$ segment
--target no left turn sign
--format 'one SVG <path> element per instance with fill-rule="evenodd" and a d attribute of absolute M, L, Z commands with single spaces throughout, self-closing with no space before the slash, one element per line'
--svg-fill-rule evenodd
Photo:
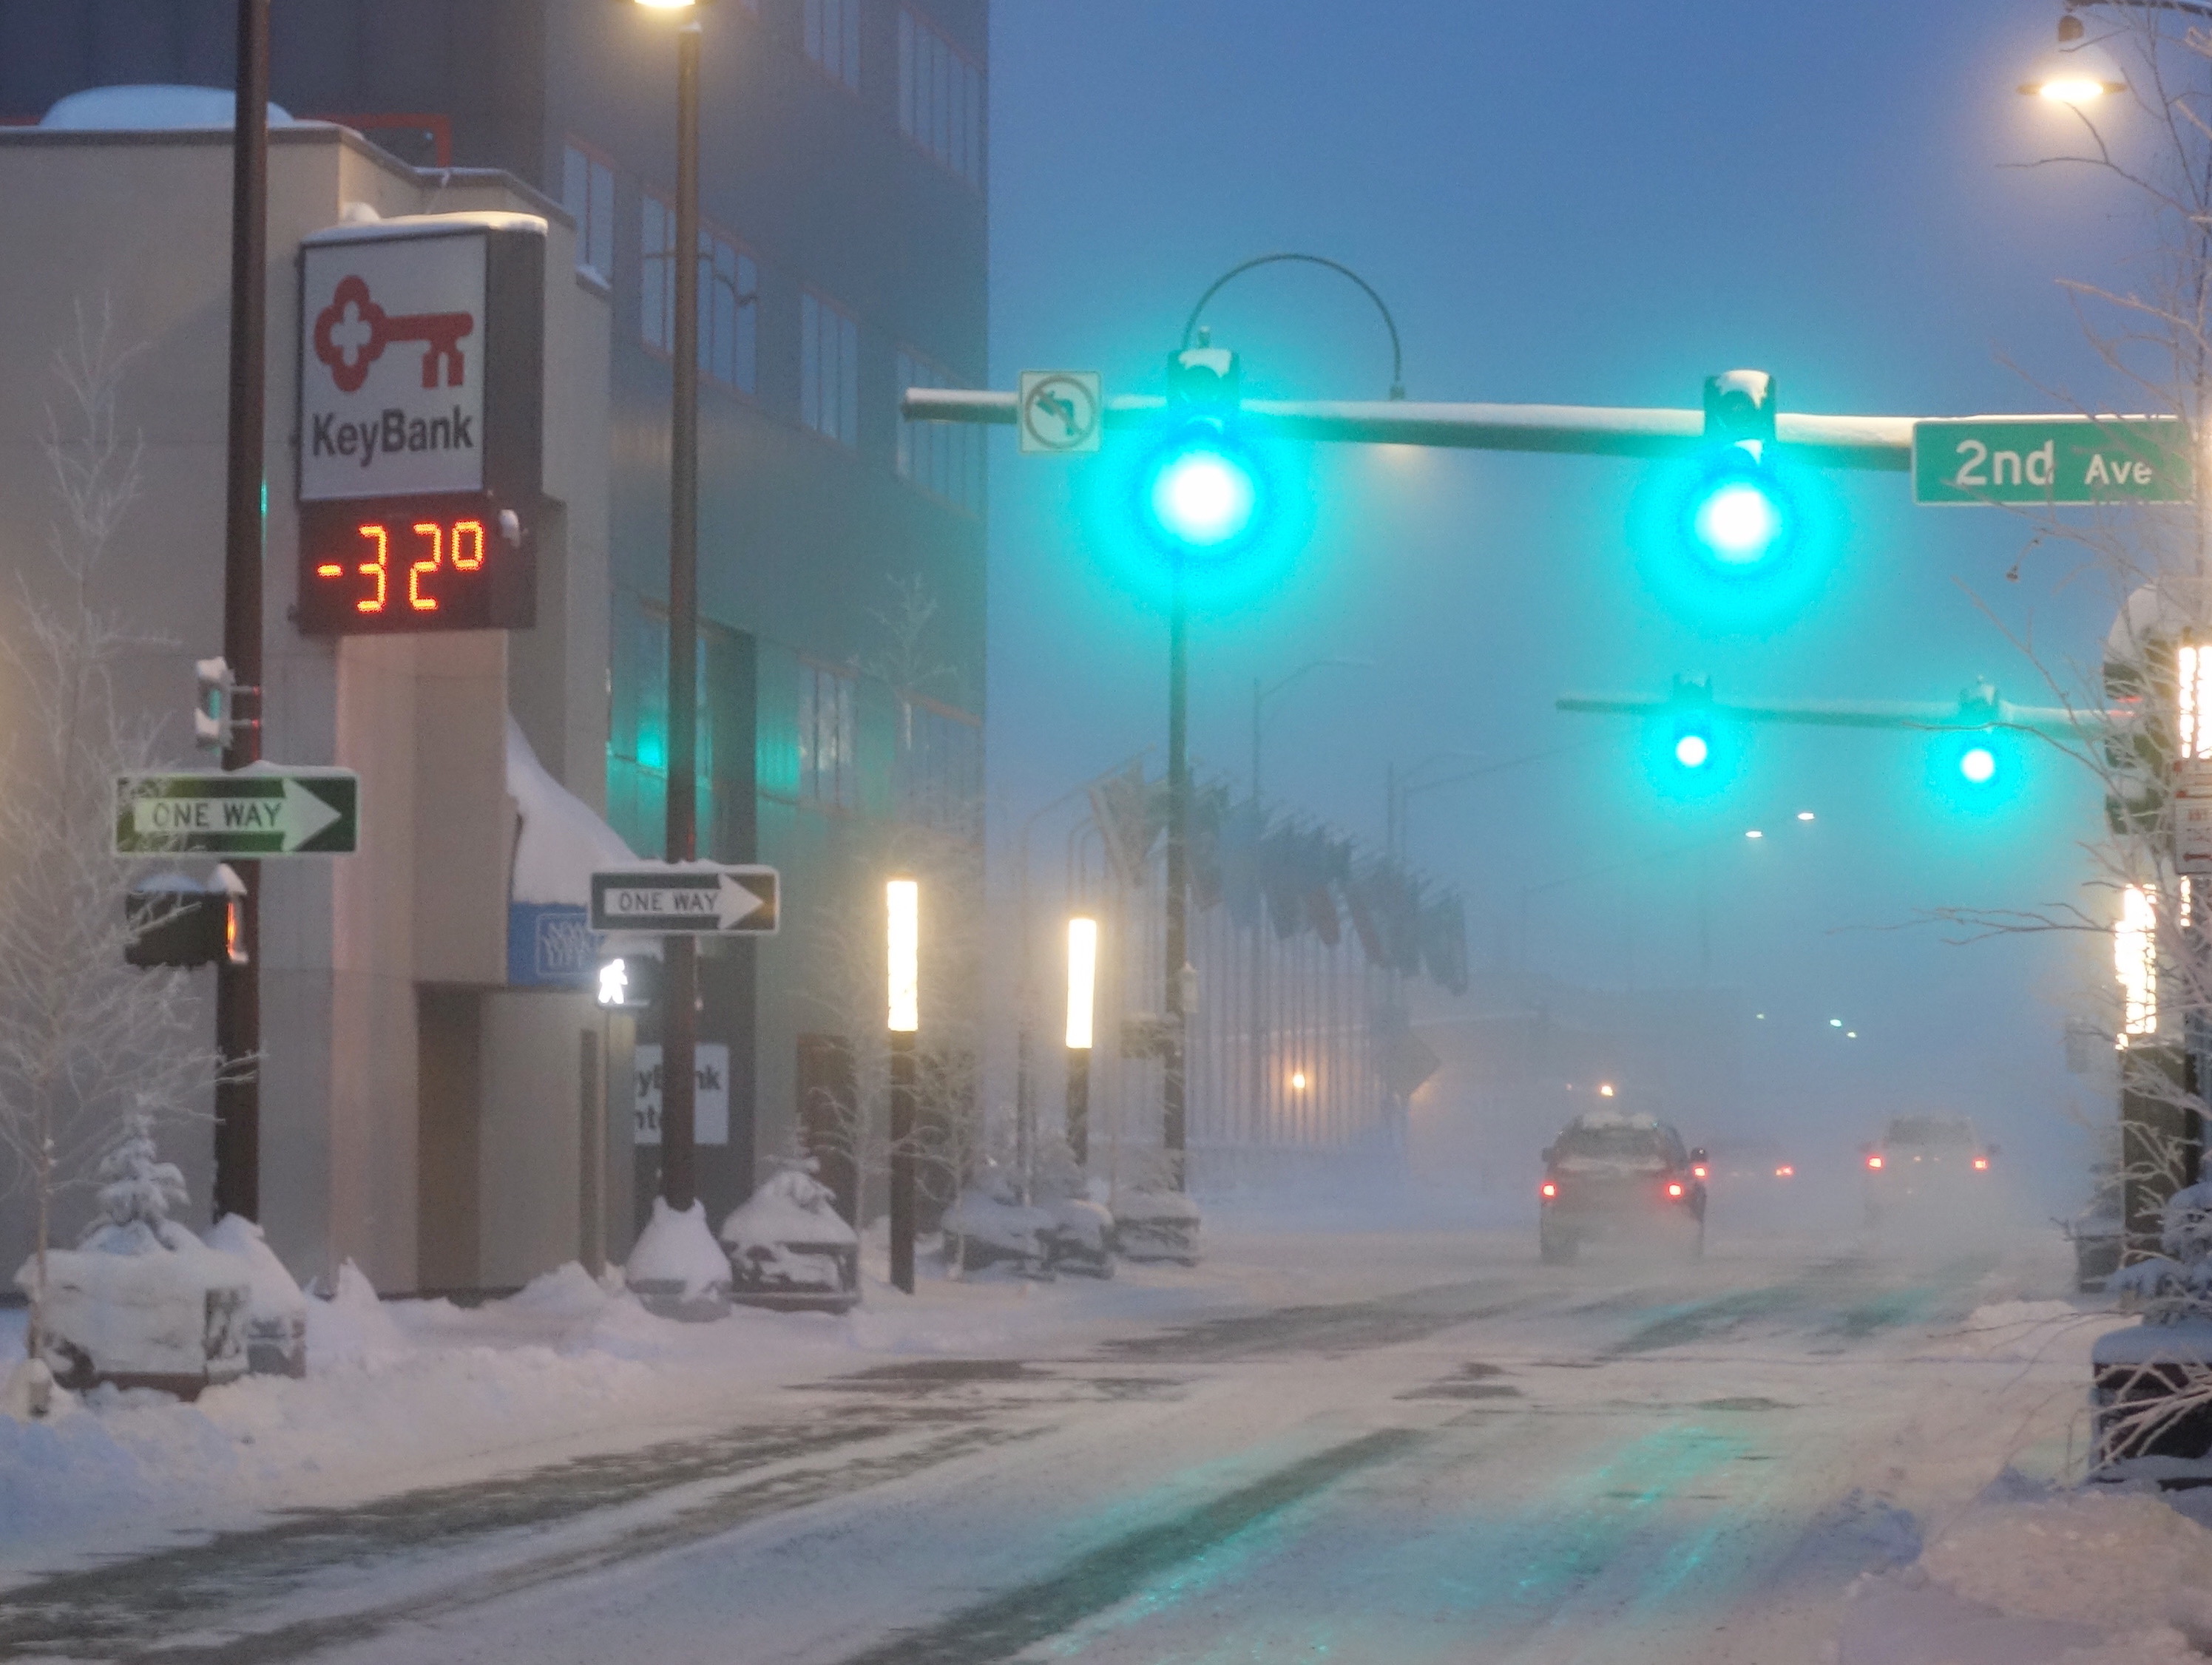
<path fill-rule="evenodd" d="M 1019 451 L 1024 454 L 1066 455 L 1095 452 L 1100 449 L 1103 405 L 1102 373 L 1097 372 L 1024 371 L 1020 375 L 1018 402 Z"/>

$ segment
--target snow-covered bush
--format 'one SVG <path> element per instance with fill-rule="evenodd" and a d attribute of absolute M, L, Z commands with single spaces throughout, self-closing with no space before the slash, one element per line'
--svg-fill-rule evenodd
<path fill-rule="evenodd" d="M 1000 1165 L 986 1161 L 943 1217 L 944 1251 L 947 1262 L 969 1272 L 1001 1265 L 1025 1276 L 1050 1277 L 1054 1216 L 1042 1208 L 1023 1205 L 1016 1178 Z"/>
<path fill-rule="evenodd" d="M 835 1194 L 816 1177 L 817 1163 L 811 1157 L 794 1156 L 778 1159 L 776 1172 L 726 1218 L 719 1236 L 728 1251 L 732 1299 L 744 1304 L 789 1309 L 844 1311 L 860 1301 L 857 1233 L 836 1210 Z"/>
<path fill-rule="evenodd" d="M 728 1315 L 731 1264 L 706 1224 L 703 1203 L 695 1200 L 685 1211 L 672 1209 L 664 1198 L 654 1197 L 651 1219 L 633 1248 L 624 1269 L 627 1286 L 650 1312 L 688 1322 L 710 1321 Z"/>

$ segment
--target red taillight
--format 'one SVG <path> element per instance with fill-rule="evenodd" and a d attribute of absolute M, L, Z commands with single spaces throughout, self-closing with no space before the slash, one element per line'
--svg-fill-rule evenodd
<path fill-rule="evenodd" d="M 1670 1198 L 1680 1198 L 1683 1194 L 1683 1186 L 1678 1182 L 1670 1182 L 1668 1186 L 1668 1194 Z"/>
<path fill-rule="evenodd" d="M 1978 1156 L 1973 1160 L 1973 1166 L 1976 1171 L 1987 1171 L 1990 1166 L 1989 1158 Z"/>
<path fill-rule="evenodd" d="M 1694 1178 L 1702 1180 L 1708 1178 L 1708 1170 L 1705 1165 L 1697 1165 L 1692 1167 L 1692 1172 Z"/>
<path fill-rule="evenodd" d="M 1553 1182 L 1547 1181 L 1540 1184 L 1540 1191 L 1542 1197 L 1548 1199 L 1557 1196 L 1557 1187 Z"/>
<path fill-rule="evenodd" d="M 1776 1177 L 1785 1178 L 1794 1177 L 1795 1172 L 1794 1166 L 1784 1165 L 1778 1167 L 1775 1171 Z"/>
<path fill-rule="evenodd" d="M 1883 1166 L 1883 1158 L 1879 1154 L 1870 1154 L 1867 1159 L 1867 1165 L 1869 1170 L 1881 1170 Z"/>

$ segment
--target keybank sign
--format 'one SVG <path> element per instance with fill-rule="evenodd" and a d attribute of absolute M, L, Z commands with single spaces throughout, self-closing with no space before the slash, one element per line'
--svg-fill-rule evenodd
<path fill-rule="evenodd" d="M 507 506 L 527 506 L 535 496 L 541 329 L 535 274 L 542 269 L 544 221 L 526 215 L 459 215 L 406 217 L 342 225 L 306 239 L 301 255 L 301 499 L 306 503 L 492 492 Z"/>

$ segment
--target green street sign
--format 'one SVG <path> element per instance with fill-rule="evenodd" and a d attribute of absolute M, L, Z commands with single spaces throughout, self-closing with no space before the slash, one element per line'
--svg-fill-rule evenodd
<path fill-rule="evenodd" d="M 282 767 L 261 762 L 236 772 L 189 772 L 118 775 L 116 778 L 114 853 L 127 856 L 176 855 L 258 857 L 354 853 L 358 841 L 358 775 L 347 770 L 318 767 Z"/>
<path fill-rule="evenodd" d="M 2078 505 L 2187 502 L 2195 496 L 2194 475 L 2185 424 L 2172 417 L 2088 418 L 2047 416 L 1920 420 L 1913 425 L 1912 463 L 1915 502 L 1923 506 L 1981 505 Z"/>

